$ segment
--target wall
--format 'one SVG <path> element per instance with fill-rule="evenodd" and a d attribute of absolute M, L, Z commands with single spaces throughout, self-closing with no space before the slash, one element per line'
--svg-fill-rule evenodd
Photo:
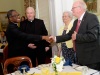
<path fill-rule="evenodd" d="M 22 15 L 24 15 L 24 0 L 0 0 L 0 12 L 6 12 L 11 9 L 15 9 L 16 10 Z"/>
<path fill-rule="evenodd" d="M 38 8 L 37 7 L 38 11 L 37 9 L 38 13 L 37 11 L 38 17 L 38 18 L 43 19 L 47 30 L 48 30 L 49 35 L 50 33 L 50 25 L 49 12 L 49 4 L 48 0 L 37 0 Z"/>

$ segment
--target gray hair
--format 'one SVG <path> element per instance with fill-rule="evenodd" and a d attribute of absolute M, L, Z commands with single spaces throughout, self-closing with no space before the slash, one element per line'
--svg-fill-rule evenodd
<path fill-rule="evenodd" d="M 78 0 L 79 4 L 79 6 L 83 8 L 85 10 L 87 10 L 87 6 L 85 2 L 80 0 Z"/>
<path fill-rule="evenodd" d="M 70 11 L 66 11 L 63 13 L 68 13 L 68 15 L 71 19 L 72 21 L 73 17 L 72 12 Z"/>

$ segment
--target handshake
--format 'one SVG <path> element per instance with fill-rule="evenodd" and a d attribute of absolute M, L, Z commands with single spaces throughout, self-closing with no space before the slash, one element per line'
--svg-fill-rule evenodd
<path fill-rule="evenodd" d="M 42 36 L 42 40 L 46 40 L 47 42 L 51 43 L 55 42 L 55 37 L 53 36 Z"/>

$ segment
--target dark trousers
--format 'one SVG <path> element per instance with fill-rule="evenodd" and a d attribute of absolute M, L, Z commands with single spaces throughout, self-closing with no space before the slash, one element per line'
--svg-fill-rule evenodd
<path fill-rule="evenodd" d="M 35 66 L 36 68 L 37 64 L 38 62 L 38 65 L 43 64 L 45 64 L 45 60 L 46 56 L 45 51 L 44 51 L 40 49 L 41 50 L 34 49 L 30 49 L 29 51 L 28 49 L 27 56 L 30 57 L 31 60 L 34 68 Z M 37 58 L 37 63 L 36 64 L 36 60 Z"/>

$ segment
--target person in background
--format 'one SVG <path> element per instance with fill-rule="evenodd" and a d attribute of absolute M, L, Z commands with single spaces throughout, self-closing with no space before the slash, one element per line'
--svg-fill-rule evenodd
<path fill-rule="evenodd" d="M 20 29 L 23 33 L 24 32 L 28 34 L 39 35 L 47 36 L 48 34 L 48 33 L 43 20 L 35 18 L 35 11 L 33 7 L 28 7 L 26 10 L 26 15 L 27 19 L 20 24 Z M 39 40 L 41 41 L 38 41 L 34 42 L 36 41 L 31 41 L 31 44 L 27 46 L 29 47 L 26 46 L 27 54 L 30 58 L 31 58 L 33 66 L 36 66 L 36 59 L 37 57 L 38 65 L 41 64 L 45 64 L 46 52 L 47 51 L 50 49 L 49 44 L 49 43 L 44 40 Z M 32 44 L 35 44 L 35 47 L 33 48 L 32 49 Z M 30 41 L 26 43 L 25 41 L 26 45 L 28 43 L 30 43 Z"/>
<path fill-rule="evenodd" d="M 26 19 L 25 16 L 22 16 L 21 18 L 21 22 L 25 20 Z"/>
<path fill-rule="evenodd" d="M 27 42 L 28 41 L 35 41 L 44 40 L 48 40 L 48 37 L 47 36 L 35 35 L 31 34 L 27 34 L 23 32 L 20 31 L 18 26 L 17 26 L 20 21 L 20 17 L 18 12 L 15 10 L 9 10 L 7 13 L 7 17 L 9 22 L 6 32 L 6 36 L 8 44 L 8 58 L 19 56 L 28 56 L 26 54 L 25 47 L 23 46 L 28 46 L 28 44 L 26 45 L 27 44 L 23 44 L 23 41 Z"/>
<path fill-rule="evenodd" d="M 18 27 L 20 27 L 20 24 L 26 19 L 25 16 L 22 16 L 20 22 L 19 24 L 18 22 Z"/>
<path fill-rule="evenodd" d="M 58 43 L 59 50 L 58 54 L 60 54 L 62 51 L 62 56 L 64 57 L 66 61 L 65 65 L 70 65 L 67 63 L 72 62 L 70 63 L 75 63 L 75 53 L 73 49 L 73 45 L 72 40 L 71 40 L 64 42 L 60 43 L 60 46 Z M 69 11 L 65 11 L 67 12 L 63 12 L 63 16 L 62 17 L 64 24 L 61 28 L 60 26 L 59 35 L 64 35 L 69 32 L 69 29 L 70 31 L 73 25 L 73 16 L 71 12 Z"/>
<path fill-rule="evenodd" d="M 76 51 L 76 55 L 78 59 L 78 64 L 82 66 L 86 66 L 93 69 L 100 70 L 100 49 L 98 41 L 99 41 L 98 38 L 98 29 L 99 23 L 98 19 L 96 15 L 88 12 L 86 11 L 87 7 L 84 1 L 77 0 L 79 1 L 75 1 L 73 4 L 72 8 L 72 12 L 75 17 L 76 17 L 78 18 L 74 21 L 72 29 L 66 34 L 61 36 L 56 36 L 55 38 L 52 36 L 48 38 L 50 38 L 49 41 L 50 42 L 54 41 L 52 40 L 54 39 L 57 43 L 59 42 L 63 42 L 68 40 L 71 39 L 72 39 L 74 43 L 73 47 L 74 45 L 74 50 Z"/>
<path fill-rule="evenodd" d="M 5 36 L 5 31 L 1 31 L 0 34 L 0 42 L 1 46 L 0 44 L 1 49 L 3 49 L 7 43 L 6 34 Z"/>
<path fill-rule="evenodd" d="M 5 32 L 6 31 L 1 31 L 0 33 L 1 37 L 0 38 L 0 42 L 3 44 L 7 43 Z"/>

